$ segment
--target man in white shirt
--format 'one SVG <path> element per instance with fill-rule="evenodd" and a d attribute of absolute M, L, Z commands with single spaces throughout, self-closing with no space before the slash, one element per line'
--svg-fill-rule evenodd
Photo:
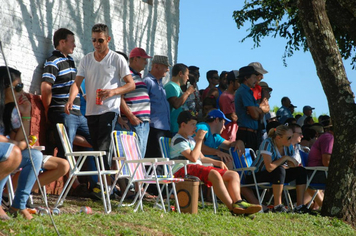
<path fill-rule="evenodd" d="M 92 29 L 92 41 L 95 51 L 88 54 L 81 60 L 76 77 L 75 82 L 71 87 L 68 101 L 65 107 L 65 111 L 68 115 L 72 108 L 74 99 L 78 96 L 79 88 L 85 77 L 86 101 L 86 116 L 94 150 L 106 151 L 109 154 L 110 140 L 111 133 L 114 129 L 120 110 L 121 94 L 125 94 L 135 89 L 135 84 L 131 75 L 127 62 L 123 56 L 109 49 L 108 45 L 111 39 L 109 35 L 109 30 L 107 26 L 103 24 L 95 24 Z M 110 169 L 111 165 L 110 154 L 104 160 L 105 169 Z"/>

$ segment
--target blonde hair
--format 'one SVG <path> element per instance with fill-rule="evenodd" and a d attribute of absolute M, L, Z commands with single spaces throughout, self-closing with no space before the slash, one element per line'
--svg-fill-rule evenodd
<path fill-rule="evenodd" d="M 285 134 L 288 130 L 293 130 L 288 126 L 284 125 L 280 125 L 275 128 L 271 128 L 268 133 L 268 137 L 273 138 L 271 139 L 275 139 L 277 135 L 278 136 L 281 136 Z"/>

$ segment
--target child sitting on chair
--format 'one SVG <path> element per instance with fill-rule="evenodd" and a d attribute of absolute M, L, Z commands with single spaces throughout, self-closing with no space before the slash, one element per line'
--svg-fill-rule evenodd
<path fill-rule="evenodd" d="M 251 204 L 241 199 L 240 190 L 240 179 L 238 173 L 233 171 L 230 171 L 223 162 L 206 157 L 201 153 L 201 148 L 206 131 L 202 130 L 198 130 L 194 140 L 191 136 L 195 134 L 197 119 L 188 111 L 184 111 L 179 114 L 177 121 L 179 126 L 179 132 L 172 138 L 170 150 L 170 155 L 172 160 L 187 159 L 193 164 L 187 164 L 187 174 L 183 165 L 184 164 L 176 164 L 173 169 L 175 177 L 184 177 L 186 174 L 198 177 L 208 186 L 213 186 L 216 196 L 226 205 L 233 215 L 248 214 L 252 214 L 258 212 L 263 208 L 259 205 Z M 209 166 L 203 166 L 202 163 L 210 163 L 221 168 Z"/>

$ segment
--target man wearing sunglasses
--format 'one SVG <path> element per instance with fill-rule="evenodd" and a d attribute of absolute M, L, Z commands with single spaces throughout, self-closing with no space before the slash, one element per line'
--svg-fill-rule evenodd
<path fill-rule="evenodd" d="M 72 54 L 76 46 L 75 41 L 74 33 L 66 28 L 60 28 L 54 33 L 53 42 L 55 49 L 50 57 L 46 61 L 44 65 L 44 71 L 42 75 L 41 91 L 43 104 L 45 109 L 47 119 L 50 123 L 53 130 L 58 151 L 58 156 L 64 158 L 64 151 L 56 127 L 56 123 L 63 123 L 66 128 L 72 147 L 76 134 L 84 137 L 86 141 L 82 145 L 89 147 L 91 142 L 87 120 L 80 112 L 80 100 L 79 96 L 75 97 L 73 108 L 68 115 L 64 112 L 64 108 L 69 96 L 70 87 L 74 82 L 77 72 L 73 58 L 68 54 Z M 74 190 L 72 194 L 83 197 L 87 197 L 88 195 L 87 186 L 84 184 L 80 184 L 78 180 L 76 180 L 73 185 Z M 90 170 L 97 170 L 93 159 L 89 159 L 88 166 Z M 91 187 L 97 183 L 97 176 L 91 176 Z"/>
<path fill-rule="evenodd" d="M 123 56 L 109 49 L 109 43 L 111 39 L 107 25 L 103 24 L 97 24 L 92 27 L 92 43 L 95 51 L 88 54 L 82 59 L 78 68 L 78 72 L 74 82 L 71 87 L 68 101 L 65 106 L 65 113 L 70 114 L 71 110 L 75 109 L 75 100 L 78 96 L 82 82 L 85 77 L 86 101 L 87 101 L 86 110 L 86 116 L 94 150 L 106 151 L 106 153 L 110 153 L 109 150 L 111 138 L 110 137 L 112 131 L 114 130 L 117 118 L 120 113 L 121 95 L 129 92 L 135 89 L 135 85 L 126 60 Z M 104 164 L 106 169 L 110 169 L 111 165 L 111 158 L 109 154 L 104 159 Z"/>

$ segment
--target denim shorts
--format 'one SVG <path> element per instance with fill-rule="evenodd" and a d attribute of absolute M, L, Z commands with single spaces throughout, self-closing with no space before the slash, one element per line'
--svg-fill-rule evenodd
<path fill-rule="evenodd" d="M 6 161 L 8 158 L 14 146 L 14 144 L 8 143 L 0 142 L 0 162 Z"/>

